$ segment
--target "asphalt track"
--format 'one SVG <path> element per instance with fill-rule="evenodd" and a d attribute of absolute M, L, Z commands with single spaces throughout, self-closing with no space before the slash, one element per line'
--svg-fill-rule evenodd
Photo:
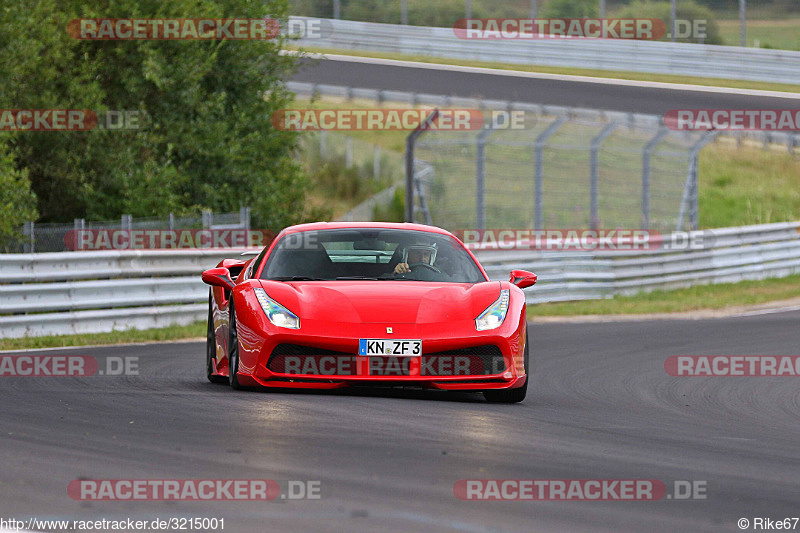
<path fill-rule="evenodd" d="M 357 59 L 342 58 L 338 59 L 305 59 L 300 70 L 291 77 L 293 81 L 469 97 L 477 97 L 552 105 L 580 107 L 649 114 L 661 114 L 674 109 L 800 109 L 800 95 L 788 93 L 781 97 L 758 91 L 742 92 L 721 92 L 706 88 L 695 90 L 689 88 L 667 89 L 634 82 L 630 85 L 612 84 L 606 81 L 578 81 L 573 78 L 547 79 L 526 77 L 519 73 L 490 72 L 486 69 L 446 70 L 437 65 L 390 62 L 383 64 L 374 62 L 364 63 Z"/>
<path fill-rule="evenodd" d="M 480 395 L 393 390 L 322 393 L 274 392 L 236 392 L 204 380 L 204 344 L 197 342 L 52 350 L 38 354 L 82 354 L 97 357 L 139 357 L 138 377 L 0 377 L 3 405 L 0 414 L 0 518 L 143 519 L 196 516 L 226 518 L 225 532 L 290 531 L 615 531 L 739 531 L 736 521 L 743 517 L 783 518 L 800 516 L 800 389 L 797 378 L 679 378 L 666 375 L 662 364 L 669 355 L 798 354 L 800 311 L 765 315 L 709 320 L 532 325 L 534 376 L 526 402 L 515 405 L 487 404 Z M 320 500 L 256 502 L 78 502 L 66 495 L 69 481 L 79 479 L 258 479 L 322 481 Z M 453 484 L 460 479 L 659 479 L 672 491 L 673 480 L 706 481 L 707 499 L 683 501 L 462 501 L 454 497 Z"/>

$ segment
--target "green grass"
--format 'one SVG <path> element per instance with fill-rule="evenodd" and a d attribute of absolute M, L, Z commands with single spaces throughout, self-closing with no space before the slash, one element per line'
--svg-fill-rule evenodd
<path fill-rule="evenodd" d="M 800 85 L 701 77 L 610 70 L 544 66 L 540 65 L 524 65 L 508 63 L 487 62 L 404 54 L 350 50 L 304 47 L 303 51 L 314 53 L 324 53 L 412 61 L 425 63 L 444 64 L 531 72 L 582 76 L 658 82 L 734 88 L 791 92 L 800 92 Z M 291 45 L 286 48 L 292 49 Z"/>
<path fill-rule="evenodd" d="M 726 308 L 732 306 L 759 304 L 792 298 L 800 297 L 800 274 L 782 278 L 710 285 L 701 285 L 689 288 L 636 294 L 631 296 L 618 296 L 609 299 L 528 305 L 528 317 L 549 316 L 643 314 L 652 313 L 669 313 Z"/>
<path fill-rule="evenodd" d="M 717 143 L 706 147 L 701 153 L 699 163 L 699 203 L 700 227 L 709 228 L 757 224 L 800 220 L 800 158 L 785 151 L 763 150 L 753 147 L 736 148 L 733 143 Z"/>
<path fill-rule="evenodd" d="M 144 330 L 127 330 L 104 333 L 55 336 L 30 337 L 11 339 L 0 339 L 0 350 L 19 350 L 41 348 L 94 345 L 107 345 L 146 342 L 158 342 L 205 337 L 207 325 L 205 321 L 199 321 L 186 326 L 171 326 L 163 328 Z"/>
<path fill-rule="evenodd" d="M 754 40 L 759 40 L 759 47 L 792 50 L 800 50 L 800 19 L 795 18 L 775 20 L 748 20 L 746 28 L 746 46 L 751 47 L 755 46 Z M 740 45 L 740 25 L 738 20 L 718 20 L 720 33 L 727 45 Z"/>

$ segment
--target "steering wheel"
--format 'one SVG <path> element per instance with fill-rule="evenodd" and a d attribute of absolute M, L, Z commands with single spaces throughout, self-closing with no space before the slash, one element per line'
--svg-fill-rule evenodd
<path fill-rule="evenodd" d="M 414 263 L 416 264 L 411 264 L 409 265 L 409 269 L 413 269 L 414 267 L 421 266 L 429 269 L 437 273 L 441 273 L 441 271 L 437 268 L 433 266 L 426 263 Z"/>

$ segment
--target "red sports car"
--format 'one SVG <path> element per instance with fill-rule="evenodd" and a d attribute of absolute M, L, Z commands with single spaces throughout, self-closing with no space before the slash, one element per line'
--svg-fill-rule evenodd
<path fill-rule="evenodd" d="M 211 286 L 208 317 L 207 374 L 211 382 L 228 381 L 233 389 L 250 386 L 326 389 L 360 385 L 401 385 L 440 389 L 481 391 L 492 402 L 521 402 L 526 396 L 529 364 L 525 298 L 522 289 L 536 283 L 536 274 L 520 270 L 511 271 L 509 281 L 490 281 L 480 264 L 462 242 L 445 230 L 423 224 L 365 223 L 312 223 L 285 228 L 258 256 L 247 261 L 228 259 L 202 274 L 203 281 Z"/>

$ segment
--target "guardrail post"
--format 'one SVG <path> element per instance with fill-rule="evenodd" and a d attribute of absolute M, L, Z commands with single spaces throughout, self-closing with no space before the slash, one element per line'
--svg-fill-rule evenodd
<path fill-rule="evenodd" d="M 485 229 L 486 224 L 485 215 L 485 146 L 489 136 L 494 132 L 490 124 L 477 135 L 476 157 L 476 228 L 481 230 Z"/>
<path fill-rule="evenodd" d="M 599 227 L 599 148 L 604 139 L 608 137 L 620 123 L 616 121 L 608 124 L 603 128 L 597 136 L 593 138 L 591 142 L 590 165 L 590 228 L 596 231 Z"/>
<path fill-rule="evenodd" d="M 661 127 L 658 131 L 655 136 L 650 139 L 643 149 L 642 164 L 642 219 L 643 229 L 650 229 L 650 173 L 650 165 L 651 155 L 654 149 L 669 132 L 667 128 Z"/>
<path fill-rule="evenodd" d="M 405 167 L 406 173 L 406 189 L 405 222 L 413 222 L 414 186 L 414 178 L 415 166 L 414 151 L 416 140 L 423 132 L 427 130 L 430 124 L 435 120 L 439 113 L 439 109 L 434 109 L 428 116 L 423 123 L 408 135 L 406 139 Z"/>
<path fill-rule="evenodd" d="M 534 203 L 535 229 L 539 230 L 543 229 L 543 150 L 546 145 L 547 140 L 568 120 L 566 117 L 560 117 L 550 124 L 547 127 L 542 133 L 537 136 L 534 145 Z"/>

